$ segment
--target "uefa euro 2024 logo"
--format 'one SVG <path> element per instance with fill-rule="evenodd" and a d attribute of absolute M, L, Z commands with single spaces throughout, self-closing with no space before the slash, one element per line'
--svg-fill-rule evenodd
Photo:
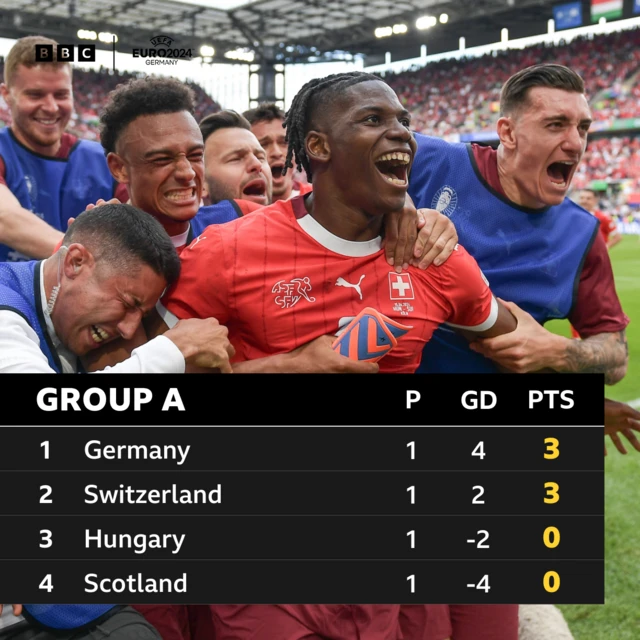
<path fill-rule="evenodd" d="M 173 47 L 174 39 L 166 35 L 157 35 L 150 39 L 150 43 L 155 48 L 146 48 L 142 49 L 134 48 L 132 52 L 133 57 L 138 57 L 145 58 L 145 65 L 176 65 L 179 60 L 189 60 L 193 57 L 192 48 L 187 48 Z"/>

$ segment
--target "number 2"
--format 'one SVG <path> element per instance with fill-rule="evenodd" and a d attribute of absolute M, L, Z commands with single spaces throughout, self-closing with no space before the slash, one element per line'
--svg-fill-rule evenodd
<path fill-rule="evenodd" d="M 48 485 L 41 485 L 40 490 L 44 492 L 40 499 L 40 504 L 52 504 L 53 500 L 49 497 L 52 493 L 52 488 Z"/>
<path fill-rule="evenodd" d="M 484 488 L 481 486 L 477 485 L 473 487 L 473 491 L 478 491 L 477 495 L 473 498 L 472 503 L 473 504 L 485 504 L 484 500 L 480 500 L 481 496 L 485 495 L 484 494 Z"/>

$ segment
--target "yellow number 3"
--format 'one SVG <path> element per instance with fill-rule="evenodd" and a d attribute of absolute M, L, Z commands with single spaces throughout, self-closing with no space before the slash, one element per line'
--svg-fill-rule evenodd
<path fill-rule="evenodd" d="M 559 485 L 554 482 L 545 482 L 544 487 L 547 491 L 547 497 L 543 498 L 545 503 L 550 504 L 557 503 L 559 500 Z"/>
<path fill-rule="evenodd" d="M 544 438 L 544 442 L 547 447 L 547 451 L 543 454 L 545 459 L 554 459 L 559 457 L 559 440 L 552 437 Z"/>

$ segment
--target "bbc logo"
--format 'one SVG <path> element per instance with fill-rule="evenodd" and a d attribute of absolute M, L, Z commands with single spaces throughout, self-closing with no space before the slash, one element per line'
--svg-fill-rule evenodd
<path fill-rule="evenodd" d="M 54 61 L 53 45 L 43 44 L 39 45 L 35 44 L 35 58 L 36 62 L 50 62 Z M 95 62 L 96 58 L 96 46 L 92 44 L 77 45 L 78 55 L 77 60 L 80 62 Z M 74 51 L 74 45 L 68 45 L 58 44 L 56 52 L 56 62 L 75 62 Z"/>

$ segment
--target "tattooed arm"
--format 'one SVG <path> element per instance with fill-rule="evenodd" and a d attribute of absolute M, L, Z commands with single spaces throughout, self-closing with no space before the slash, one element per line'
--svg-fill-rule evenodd
<path fill-rule="evenodd" d="M 582 340 L 569 340 L 562 359 L 554 369 L 565 372 L 605 373 L 605 384 L 612 385 L 620 381 L 626 373 L 628 361 L 628 346 L 625 330 L 613 333 L 601 333 Z"/>
<path fill-rule="evenodd" d="M 514 332 L 497 337 L 484 339 L 471 343 L 470 348 L 492 359 L 502 367 L 514 372 L 523 373 L 546 370 L 560 372 L 605 373 L 605 384 L 611 385 L 620 381 L 626 373 L 628 358 L 628 349 L 625 331 L 598 334 L 582 340 L 572 340 L 553 334 L 543 327 L 530 315 L 513 303 L 502 301 L 517 319 L 518 325 Z"/>

